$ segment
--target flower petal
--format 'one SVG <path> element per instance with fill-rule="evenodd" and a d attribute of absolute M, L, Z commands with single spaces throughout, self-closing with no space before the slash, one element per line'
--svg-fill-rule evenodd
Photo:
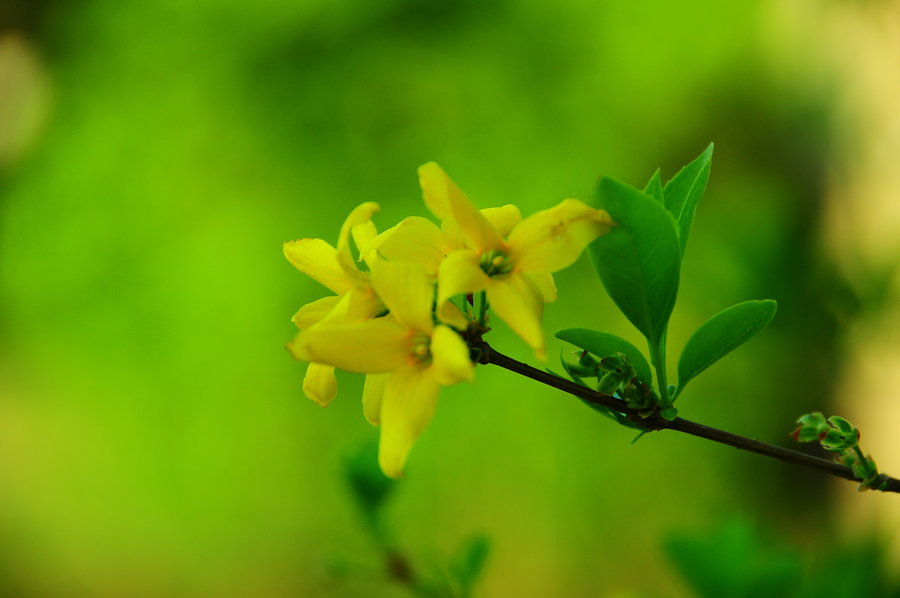
<path fill-rule="evenodd" d="M 542 360 L 546 358 L 546 348 L 541 319 L 543 308 L 543 303 L 540 291 L 525 277 L 515 273 L 504 280 L 493 279 L 487 290 L 487 295 L 491 310 L 511 328 L 534 350 L 537 357 Z"/>
<path fill-rule="evenodd" d="M 407 261 L 421 264 L 429 275 L 436 276 L 441 262 L 449 251 L 441 231 L 435 224 L 425 218 L 413 216 L 405 219 L 395 226 L 383 232 L 363 247 L 362 252 L 364 256 L 368 256 L 377 251 L 383 258 L 393 261 Z"/>
<path fill-rule="evenodd" d="M 506 237 L 509 233 L 521 220 L 521 213 L 517 207 L 511 204 L 500 207 L 483 209 L 479 211 L 495 230 L 500 237 Z M 458 225 L 454 220 L 448 219 L 441 222 L 441 230 L 447 248 L 447 252 L 466 247 L 463 239 Z"/>
<path fill-rule="evenodd" d="M 419 183 L 423 193 L 423 199 L 426 206 L 438 219 L 443 220 L 453 219 L 453 211 L 448 197 L 450 193 L 463 194 L 438 164 L 434 162 L 428 162 L 418 168 Z"/>
<path fill-rule="evenodd" d="M 340 231 L 337 246 L 337 256 L 338 262 L 348 277 L 365 282 L 366 278 L 365 274 L 359 271 L 352 256 L 349 242 L 353 229 L 369 223 L 374 213 L 380 211 L 380 206 L 374 202 L 364 202 L 356 207 L 345 220 Z"/>
<path fill-rule="evenodd" d="M 375 293 L 371 286 L 366 285 L 352 288 L 342 296 L 332 310 L 317 323 L 330 325 L 345 324 L 364 321 L 377 315 L 386 309 L 380 299 Z"/>
<path fill-rule="evenodd" d="M 503 241 L 485 217 L 460 190 L 439 165 L 432 161 L 419 168 L 419 177 L 425 203 L 434 214 L 442 220 L 455 220 L 459 227 L 459 231 L 466 244 L 471 248 L 483 251 L 503 248 Z"/>
<path fill-rule="evenodd" d="M 525 274 L 524 276 L 530 280 L 540 291 L 543 298 L 544 303 L 549 303 L 554 302 L 557 298 L 557 289 L 554 280 L 553 275 L 549 273 L 539 273 L 535 274 Z"/>
<path fill-rule="evenodd" d="M 459 330 L 464 330 L 468 327 L 469 321 L 460 309 L 451 301 L 445 301 L 438 309 L 438 317 L 439 321 L 450 325 Z"/>
<path fill-rule="evenodd" d="M 386 386 L 380 412 L 381 428 L 379 451 L 379 463 L 383 472 L 391 478 L 398 478 L 402 476 L 407 457 L 414 443 L 431 419 L 435 409 L 439 390 L 439 386 L 428 369 L 412 366 L 405 366 L 398 369 L 391 374 Z"/>
<path fill-rule="evenodd" d="M 372 285 L 378 295 L 395 318 L 406 328 L 422 332 L 430 333 L 433 327 L 432 310 L 434 295 L 433 288 L 420 265 L 408 262 L 380 262 L 372 272 Z"/>
<path fill-rule="evenodd" d="M 307 238 L 284 243 L 283 251 L 287 259 L 299 270 L 337 294 L 342 294 L 350 288 L 352 284 L 338 262 L 336 249 L 321 239 Z"/>
<path fill-rule="evenodd" d="M 373 261 L 377 259 L 377 255 L 373 254 L 366 255 L 360 248 L 363 248 L 373 241 L 377 236 L 379 232 L 372 221 L 352 227 L 351 231 L 351 235 L 359 253 L 358 261 L 364 261 L 370 269 Z"/>
<path fill-rule="evenodd" d="M 370 374 L 366 376 L 362 398 L 363 409 L 364 415 L 369 423 L 376 426 L 380 424 L 380 419 L 381 407 L 386 387 L 390 374 Z"/>
<path fill-rule="evenodd" d="M 334 372 L 335 367 L 317 363 L 309 363 L 303 383 L 303 390 L 306 396 L 323 407 L 327 406 L 337 394 L 337 382 Z"/>
<path fill-rule="evenodd" d="M 505 238 L 518 223 L 522 220 L 522 216 L 518 207 L 512 204 L 508 204 L 500 207 L 482 209 L 481 212 L 487 220 L 501 237 Z"/>
<path fill-rule="evenodd" d="M 347 371 L 362 373 L 381 373 L 388 372 L 407 362 L 412 352 L 411 341 L 409 332 L 389 319 L 379 318 L 359 323 L 328 326 L 320 324 L 298 333 L 286 347 L 296 359 L 331 365 Z"/>
<path fill-rule="evenodd" d="M 438 280 L 438 306 L 442 306 L 449 298 L 457 294 L 478 292 L 484 289 L 490 284 L 491 280 L 480 267 L 480 255 L 473 250 L 458 250 L 447 256 L 440 266 Z"/>
<path fill-rule="evenodd" d="M 341 295 L 330 295 L 308 303 L 299 309 L 291 320 L 297 328 L 308 328 L 321 320 L 331 312 L 341 299 Z"/>
<path fill-rule="evenodd" d="M 432 368 L 435 379 L 440 385 L 449 385 L 464 381 L 474 381 L 474 367 L 470 359 L 470 353 L 467 345 L 461 336 L 446 326 L 438 325 L 433 332 L 431 340 Z"/>
<path fill-rule="evenodd" d="M 558 271 L 571 265 L 579 256 L 587 245 L 599 236 L 609 231 L 614 224 L 606 211 L 593 208 L 575 199 L 566 199 L 553 208 L 537 212 L 519 223 L 511 232 L 508 239 L 510 258 L 520 271 L 532 273 L 548 273 Z"/>

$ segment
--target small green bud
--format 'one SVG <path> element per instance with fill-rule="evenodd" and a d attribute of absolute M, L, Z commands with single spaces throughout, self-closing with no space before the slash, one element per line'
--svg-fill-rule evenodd
<path fill-rule="evenodd" d="M 608 372 L 601 377 L 598 382 L 597 390 L 606 394 L 611 394 L 617 391 L 621 385 L 621 381 L 618 375 L 614 372 Z"/>
<path fill-rule="evenodd" d="M 819 412 L 815 412 L 803 415 L 795 422 L 801 426 L 815 427 L 820 430 L 824 430 L 828 428 L 827 422 L 823 414 Z"/>
<path fill-rule="evenodd" d="M 852 447 L 856 444 L 856 439 L 855 435 L 848 437 L 836 429 L 832 429 L 820 434 L 820 445 L 826 450 L 832 452 L 839 452 Z"/>
<path fill-rule="evenodd" d="M 587 351 L 580 351 L 579 354 L 579 359 L 578 363 L 581 367 L 595 371 L 598 367 L 599 363 L 596 358 Z"/>
<path fill-rule="evenodd" d="M 858 459 L 850 466 L 855 476 L 864 482 L 870 482 L 877 474 L 877 467 L 874 461 L 870 456 L 866 456 L 862 461 Z"/>
<path fill-rule="evenodd" d="M 803 443 L 810 442 L 818 439 L 819 435 L 819 431 L 817 427 L 801 426 L 796 428 L 792 434 L 793 440 Z"/>
<path fill-rule="evenodd" d="M 853 434 L 858 436 L 858 431 L 851 422 L 844 418 L 839 416 L 833 416 L 827 419 L 829 424 L 845 435 Z"/>

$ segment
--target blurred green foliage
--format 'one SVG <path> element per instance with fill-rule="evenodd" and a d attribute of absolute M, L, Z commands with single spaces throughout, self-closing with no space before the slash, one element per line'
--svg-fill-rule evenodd
<path fill-rule="evenodd" d="M 877 596 L 885 598 L 900 596 L 900 581 L 886 561 L 884 540 L 875 535 L 853 540 L 826 536 L 819 545 L 802 550 L 780 539 L 774 539 L 762 533 L 748 519 L 738 517 L 725 522 L 711 533 L 685 532 L 670 535 L 666 542 L 666 552 L 697 598 L 773 596 L 788 598 L 853 598 L 861 596 Z"/>
<path fill-rule="evenodd" d="M 377 555 L 351 505 L 341 473 L 347 447 L 375 436 L 358 409 L 362 381 L 342 376 L 339 399 L 325 411 L 301 397 L 302 368 L 282 348 L 293 332 L 289 316 L 319 292 L 281 257 L 281 242 L 308 235 L 333 240 L 343 216 L 363 199 L 381 202 L 383 227 L 410 213 L 422 213 L 414 168 L 429 159 L 441 162 L 481 208 L 515 201 L 528 214 L 572 195 L 584 199 L 599 173 L 636 181 L 657 163 L 670 173 L 712 139 L 717 143 L 717 162 L 684 264 L 679 308 L 669 332 L 673 348 L 711 314 L 746 297 L 775 297 L 781 306 L 773 330 L 695 384 L 681 411 L 698 420 L 780 442 L 785 423 L 807 407 L 825 409 L 831 382 L 839 371 L 838 326 L 829 299 L 848 295 L 815 243 L 820 207 L 830 94 L 771 76 L 765 56 L 770 2 L 588 2 L 358 0 L 282 2 L 6 0 L 0 12 L 0 36 L 17 35 L 47 87 L 35 89 L 49 107 L 32 140 L 0 172 L 0 596 L 390 596 L 395 590 L 333 585 L 328 566 L 336 555 Z M 557 393 L 482 367 L 475 387 L 449 389 L 382 517 L 397 541 L 420 559 L 454 553 L 462 530 L 483 530 L 493 542 L 481 589 L 485 596 L 535 596 L 680 591 L 657 546 L 663 529 L 706 524 L 710 513 L 746 507 L 768 523 L 785 521 L 811 539 L 827 501 L 808 501 L 822 479 L 686 438 L 651 436 L 629 449 L 632 436 Z M 562 298 L 546 310 L 545 328 L 598 327 L 638 342 L 582 261 L 557 278 Z M 522 358 L 528 351 L 500 326 L 491 342 Z M 799 368 L 810 374 L 808 383 L 785 394 Z"/>

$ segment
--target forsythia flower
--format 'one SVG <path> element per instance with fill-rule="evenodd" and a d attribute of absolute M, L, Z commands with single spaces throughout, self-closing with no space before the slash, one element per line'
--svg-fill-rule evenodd
<path fill-rule="evenodd" d="M 566 199 L 553 208 L 538 212 L 523 220 L 518 209 L 500 208 L 493 212 L 479 211 L 436 163 L 430 162 L 419 168 L 419 176 L 425 202 L 430 211 L 442 221 L 442 234 L 449 251 L 432 259 L 438 263 L 438 306 L 439 310 L 453 295 L 485 291 L 491 309 L 531 346 L 540 358 L 545 357 L 545 344 L 541 321 L 543 303 L 555 300 L 556 294 L 552 273 L 571 265 L 591 241 L 610 230 L 614 224 L 607 212 L 592 208 L 575 199 Z M 440 247 L 432 232 L 428 242 L 419 246 Z"/>
<path fill-rule="evenodd" d="M 614 226 L 607 213 L 571 199 L 524 219 L 513 204 L 478 211 L 437 164 L 427 163 L 418 170 L 426 207 L 442 222 L 440 227 L 422 217 L 410 217 L 379 235 L 370 218 L 380 208 L 373 201 L 361 204 L 345 219 L 335 248 L 322 239 L 303 239 L 286 243 L 283 250 L 290 263 L 335 293 L 302 306 L 292 319 L 301 330 L 287 346 L 294 358 L 310 362 L 304 380 L 304 393 L 325 407 L 338 392 L 334 368 L 367 374 L 363 395 L 363 413 L 372 424 L 382 426 L 378 462 L 387 476 L 400 477 L 412 446 L 433 415 L 440 386 L 473 380 L 474 365 L 460 331 L 468 329 L 472 322 L 448 299 L 459 294 L 484 292 L 489 306 L 543 358 L 546 349 L 540 321 L 544 304 L 557 298 L 552 273 L 571 264 L 588 243 Z M 368 269 L 359 269 L 351 254 L 351 237 Z M 476 327 L 473 334 L 482 334 L 485 329 Z"/>
<path fill-rule="evenodd" d="M 371 285 L 390 312 L 388 316 L 370 319 L 366 321 L 320 324 L 299 333 L 289 345 L 290 352 L 298 359 L 325 364 L 349 371 L 368 374 L 363 399 L 366 416 L 373 423 L 381 425 L 379 464 L 387 476 L 400 477 L 411 447 L 433 415 L 440 386 L 474 379 L 467 345 L 458 334 L 446 325 L 433 323 L 434 289 L 421 265 L 407 262 L 372 262 Z"/>
<path fill-rule="evenodd" d="M 351 235 L 358 247 L 370 242 L 377 235 L 371 220 L 372 215 L 380 209 L 377 203 L 367 201 L 354 209 L 345 221 L 341 229 L 336 249 L 322 239 L 310 238 L 284 243 L 284 254 L 295 267 L 336 294 L 305 304 L 291 319 L 299 328 L 304 329 L 323 322 L 336 322 L 359 321 L 372 317 L 385 309 L 370 285 L 369 273 L 360 271 L 352 258 L 349 242 Z M 337 394 L 337 384 L 333 365 L 314 363 L 309 363 L 303 384 L 304 394 L 325 407 Z"/>

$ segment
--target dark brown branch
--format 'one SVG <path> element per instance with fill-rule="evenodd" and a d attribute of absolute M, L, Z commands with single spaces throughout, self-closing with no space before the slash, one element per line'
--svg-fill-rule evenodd
<path fill-rule="evenodd" d="M 793 464 L 816 469 L 831 475 L 849 480 L 858 481 L 849 467 L 832 461 L 745 437 L 680 418 L 669 421 L 658 415 L 643 419 L 636 410 L 628 407 L 625 402 L 613 396 L 597 392 L 579 384 L 538 369 L 508 357 L 482 341 L 475 351 L 479 363 L 496 365 L 595 404 L 626 415 L 631 420 L 649 430 L 675 430 Z M 900 480 L 881 473 L 875 485 L 884 492 L 900 492 Z"/>

